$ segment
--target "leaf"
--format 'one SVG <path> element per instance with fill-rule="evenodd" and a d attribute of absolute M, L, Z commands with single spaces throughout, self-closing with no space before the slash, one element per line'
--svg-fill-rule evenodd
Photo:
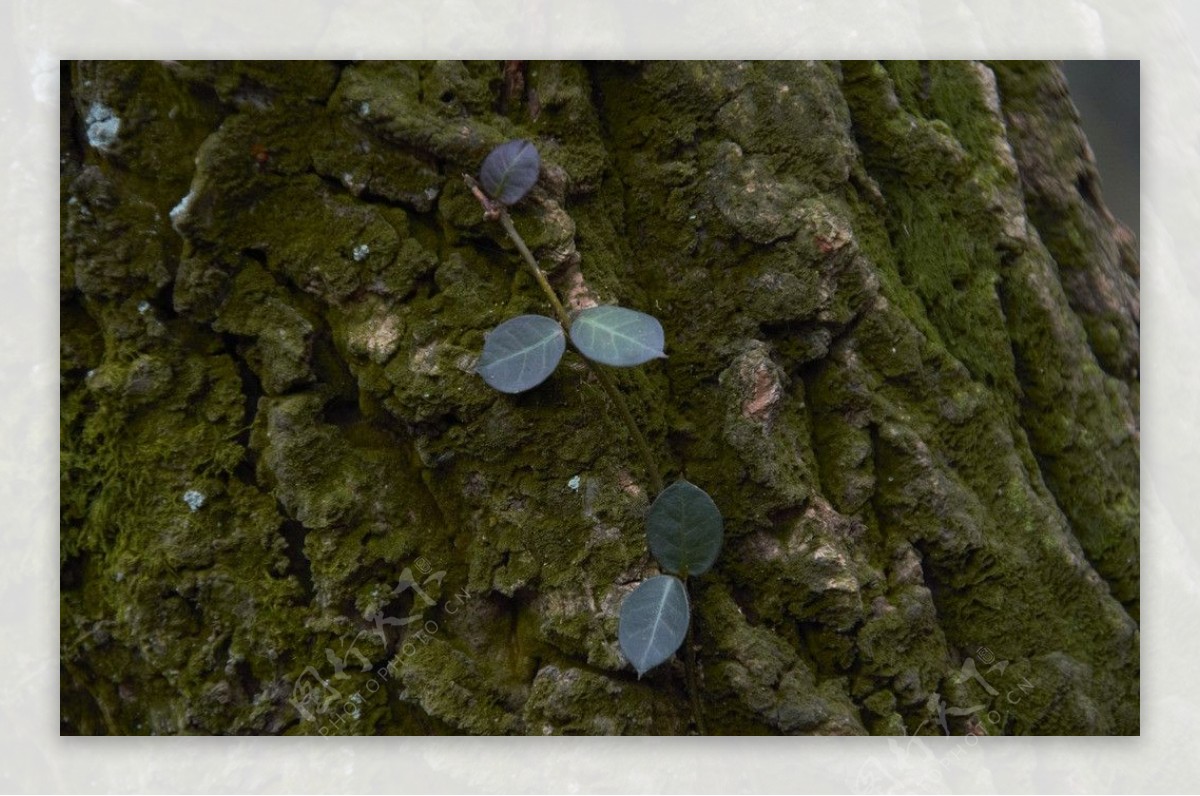
<path fill-rule="evenodd" d="M 664 334 L 660 323 L 650 315 L 622 307 L 607 305 L 582 310 L 573 320 L 570 332 L 571 340 L 583 355 L 589 359 L 604 364 L 624 367 L 638 365 L 656 358 L 663 358 Z"/>
<path fill-rule="evenodd" d="M 562 328 L 554 319 L 539 315 L 522 315 L 504 322 L 487 334 L 482 355 L 475 370 L 490 386 L 504 393 L 519 393 L 537 386 L 553 372 L 565 351 L 565 336 Z"/>
<path fill-rule="evenodd" d="M 647 517 L 647 534 L 649 546 L 657 561 L 668 571 L 684 576 L 699 575 L 711 568 L 719 553 L 723 540 L 723 518 L 715 503 L 705 491 L 685 480 L 681 479 L 663 491 L 652 504 Z"/>
<path fill-rule="evenodd" d="M 673 576 L 661 575 L 647 579 L 625 598 L 620 613 L 618 635 L 622 651 L 637 671 L 639 676 L 668 659 L 679 647 L 685 638 L 690 618 L 690 614 L 686 592 L 683 582 Z"/>
<path fill-rule="evenodd" d="M 531 189 L 538 179 L 540 167 L 540 156 L 533 144 L 525 140 L 513 140 L 497 146 L 485 159 L 481 167 L 480 181 L 484 189 L 492 199 L 507 205 L 515 204 Z"/>

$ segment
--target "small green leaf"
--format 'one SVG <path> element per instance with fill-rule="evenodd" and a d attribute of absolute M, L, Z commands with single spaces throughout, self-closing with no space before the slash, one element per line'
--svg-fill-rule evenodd
<path fill-rule="evenodd" d="M 487 157 L 482 165 L 480 173 L 480 183 L 491 198 L 506 205 L 510 205 L 520 200 L 533 186 L 538 180 L 540 165 L 540 157 L 536 148 L 527 140 L 513 140 L 497 146 Z"/>
<path fill-rule="evenodd" d="M 677 578 L 666 574 L 647 579 L 625 598 L 620 613 L 618 633 L 621 650 L 637 671 L 639 676 L 668 659 L 679 647 L 685 638 L 690 618 L 690 613 L 684 584 Z"/>
<path fill-rule="evenodd" d="M 624 367 L 638 365 L 656 358 L 663 358 L 664 334 L 660 323 L 652 316 L 633 310 L 616 306 L 607 305 L 594 307 L 581 311 L 572 322 L 570 333 L 572 341 L 582 354 L 589 359 L 604 364 Z"/>
<path fill-rule="evenodd" d="M 545 380 L 555 369 L 565 350 L 565 337 L 562 327 L 553 319 L 538 315 L 522 315 L 504 322 L 487 334 L 482 355 L 475 370 L 490 386 L 504 393 L 517 393 L 533 388 Z"/>
<path fill-rule="evenodd" d="M 723 517 L 707 492 L 682 479 L 664 490 L 652 504 L 647 517 L 647 534 L 649 546 L 657 561 L 668 571 L 684 576 L 700 575 L 710 569 L 717 557 L 723 542 Z"/>

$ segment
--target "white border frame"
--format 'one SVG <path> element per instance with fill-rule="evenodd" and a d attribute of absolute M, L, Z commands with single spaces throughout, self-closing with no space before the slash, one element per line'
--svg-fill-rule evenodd
<path fill-rule="evenodd" d="M 1200 11 L 1183 0 L 989 0 L 743 0 L 623 0 L 607 3 L 564 0 L 409 2 L 402 0 L 209 0 L 9 0 L 0 34 L 8 66 L 1 81 L 0 152 L 7 163 L 0 189 L 6 258 L 0 266 L 2 473 L 0 483 L 4 552 L 0 557 L 0 784 L 5 791 L 370 792 L 793 792 L 826 791 L 1102 792 L 1189 791 L 1200 781 L 1200 757 L 1190 746 L 1199 701 L 1189 679 L 1200 654 L 1200 546 L 1193 526 L 1200 513 L 1200 333 L 1200 270 L 1195 264 L 1200 217 L 1198 154 L 1200 99 L 1195 38 Z M 907 739 L 426 739 L 94 739 L 58 737 L 57 404 L 58 58 L 146 58 L 170 57 L 683 57 L 988 57 L 1133 58 L 1142 60 L 1142 295 L 1143 299 L 1142 486 L 1143 734 L 1142 738 L 932 740 L 906 747 Z"/>

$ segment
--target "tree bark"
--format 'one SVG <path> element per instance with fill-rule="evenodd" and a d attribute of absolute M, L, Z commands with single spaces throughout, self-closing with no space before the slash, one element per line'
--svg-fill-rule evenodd
<path fill-rule="evenodd" d="M 517 397 L 491 391 L 472 370 L 486 331 L 515 314 L 550 312 L 498 223 L 486 221 L 463 179 L 502 140 L 530 138 L 544 160 L 539 184 L 511 215 L 569 308 L 612 302 L 654 314 L 666 330 L 668 359 L 613 373 L 669 482 L 683 475 L 710 493 L 725 516 L 725 543 L 714 570 L 690 582 L 699 704 L 712 734 L 1123 734 L 1138 733 L 1138 266 L 1135 240 L 1105 210 L 1093 161 L 1058 67 L 1047 63 L 92 63 L 65 66 L 62 105 L 61 421 L 62 725 L 63 733 L 565 733 L 678 734 L 696 731 L 681 654 L 639 679 L 621 656 L 615 627 L 622 598 L 657 569 L 646 550 L 644 514 L 653 495 L 643 459 L 593 377 L 574 353 L 545 384 Z"/>

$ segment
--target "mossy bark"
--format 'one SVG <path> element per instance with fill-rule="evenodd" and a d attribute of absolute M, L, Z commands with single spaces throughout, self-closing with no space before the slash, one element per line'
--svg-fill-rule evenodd
<path fill-rule="evenodd" d="M 669 359 L 614 374 L 670 480 L 682 475 L 710 492 L 726 517 L 726 543 L 714 570 L 691 583 L 700 701 L 712 733 L 1128 734 L 1138 729 L 1138 269 L 1135 243 L 1103 208 L 1094 165 L 1058 68 L 1048 63 L 101 63 L 65 66 L 62 107 L 61 417 L 62 731 L 72 733 L 687 733 L 695 727 L 680 660 L 636 678 L 615 643 L 620 600 L 655 569 L 644 544 L 649 478 L 628 434 L 575 354 L 543 386 L 517 397 L 492 392 L 471 370 L 486 331 L 511 315 L 549 310 L 498 224 L 486 222 L 462 179 L 501 140 L 531 138 L 543 154 L 542 180 L 512 216 L 569 306 L 614 302 L 656 314 L 666 330 Z"/>

